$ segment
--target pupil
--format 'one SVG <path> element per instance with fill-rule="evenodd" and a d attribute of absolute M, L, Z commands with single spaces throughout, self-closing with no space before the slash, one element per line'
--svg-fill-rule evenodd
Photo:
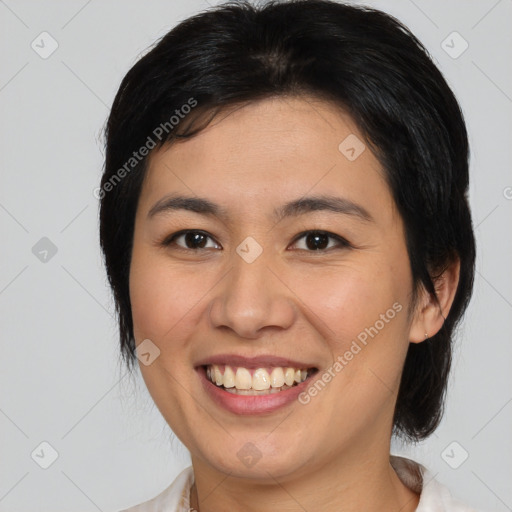
<path fill-rule="evenodd" d="M 198 247 L 202 248 L 205 246 L 205 242 L 206 238 L 203 234 L 199 233 L 188 233 L 185 235 L 185 239 L 187 247 L 190 245 L 194 248 Z"/>
<path fill-rule="evenodd" d="M 314 250 L 323 249 L 328 246 L 328 236 L 325 234 L 309 234 L 306 239 L 306 244 L 308 248 Z M 315 242 L 310 243 L 313 239 Z"/>

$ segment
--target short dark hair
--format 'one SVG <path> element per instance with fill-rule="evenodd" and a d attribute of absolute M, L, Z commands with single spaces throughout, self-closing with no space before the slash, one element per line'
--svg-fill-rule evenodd
<path fill-rule="evenodd" d="M 145 146 L 153 149 L 196 135 L 222 109 L 276 96 L 313 96 L 336 104 L 353 118 L 370 149 L 382 164 L 394 200 L 403 221 L 413 283 L 413 302 L 421 285 L 435 297 L 434 281 L 450 263 L 460 260 L 460 277 L 453 304 L 441 330 L 429 340 L 408 346 L 393 422 L 393 433 L 409 442 L 424 439 L 436 429 L 443 414 L 445 394 L 452 357 L 452 334 L 469 302 L 474 278 L 475 244 L 468 198 L 468 140 L 462 112 L 449 86 L 418 39 L 395 18 L 377 10 L 325 0 L 294 0 L 287 2 L 270 1 L 258 7 L 244 1 L 231 2 L 187 18 L 164 36 L 131 68 L 122 81 L 106 125 L 106 157 L 100 192 L 100 241 L 119 320 L 121 355 L 131 370 L 136 360 L 129 289 L 129 274 L 136 209 L 149 157 L 132 156 L 134 151 Z"/>

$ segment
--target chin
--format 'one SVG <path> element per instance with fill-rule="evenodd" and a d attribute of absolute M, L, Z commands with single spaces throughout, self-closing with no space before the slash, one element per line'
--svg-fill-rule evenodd
<path fill-rule="evenodd" d="M 292 438 L 296 441 L 292 444 L 288 443 L 292 434 L 284 433 L 270 441 L 267 434 L 249 435 L 226 435 L 227 439 L 223 442 L 217 442 L 203 438 L 202 446 L 197 446 L 195 452 L 201 455 L 196 456 L 192 455 L 192 461 L 201 460 L 217 471 L 235 478 L 245 478 L 256 479 L 262 482 L 275 483 L 275 479 L 285 479 L 289 475 L 294 473 L 307 464 L 311 457 L 304 450 L 304 444 L 296 437 Z M 213 450 L 211 446 L 217 446 Z"/>

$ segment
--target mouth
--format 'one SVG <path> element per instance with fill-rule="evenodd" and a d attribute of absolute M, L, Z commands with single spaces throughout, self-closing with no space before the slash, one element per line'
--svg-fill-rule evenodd
<path fill-rule="evenodd" d="M 208 380 L 219 388 L 228 393 L 245 396 L 257 396 L 281 393 L 291 389 L 301 384 L 313 376 L 318 370 L 314 367 L 271 366 L 254 368 L 249 368 L 242 366 L 234 366 L 226 364 L 211 364 L 201 366 Z"/>
<path fill-rule="evenodd" d="M 220 354 L 203 359 L 195 364 L 195 368 L 199 376 L 205 395 L 218 407 L 228 412 L 239 416 L 250 415 L 271 414 L 298 401 L 298 397 L 310 384 L 310 380 L 319 372 L 318 367 L 304 362 L 271 355 L 262 355 L 255 357 L 248 357 L 232 354 Z"/>

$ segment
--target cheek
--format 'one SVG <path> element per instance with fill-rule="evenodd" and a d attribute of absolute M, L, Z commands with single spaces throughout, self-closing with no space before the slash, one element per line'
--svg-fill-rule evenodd
<path fill-rule="evenodd" d="M 304 297 L 305 311 L 312 311 L 311 321 L 322 334 L 330 350 L 333 361 L 338 361 L 340 365 L 334 370 L 337 376 L 331 389 L 334 394 L 326 402 L 330 408 L 340 403 L 340 394 L 345 397 L 341 400 L 349 410 L 364 402 L 368 407 L 367 414 L 371 415 L 373 410 L 382 406 L 398 385 L 408 345 L 407 299 L 410 285 L 405 264 L 400 271 L 402 275 L 397 275 L 391 264 L 380 262 L 373 265 L 339 267 L 330 272 L 308 277 L 297 282 L 297 296 Z"/>
<path fill-rule="evenodd" d="M 322 332 L 334 347 L 344 350 L 347 341 L 355 338 L 366 328 L 374 325 L 380 318 L 381 313 L 385 315 L 395 302 L 403 300 L 404 294 L 401 285 L 397 283 L 389 269 L 384 270 L 383 265 L 347 265 L 312 273 L 305 273 L 295 280 L 294 292 L 305 305 L 304 311 L 305 315 L 309 309 L 313 314 L 311 320 Z M 389 314 L 395 316 L 393 311 Z"/>
<path fill-rule="evenodd" d="M 188 273 L 171 268 L 159 259 L 150 257 L 141 251 L 134 250 L 130 271 L 130 296 L 135 336 L 137 341 L 146 338 L 160 340 L 166 335 L 171 335 L 174 326 L 179 326 L 181 331 L 188 323 L 184 320 L 201 298 L 194 284 L 194 276 Z"/>

